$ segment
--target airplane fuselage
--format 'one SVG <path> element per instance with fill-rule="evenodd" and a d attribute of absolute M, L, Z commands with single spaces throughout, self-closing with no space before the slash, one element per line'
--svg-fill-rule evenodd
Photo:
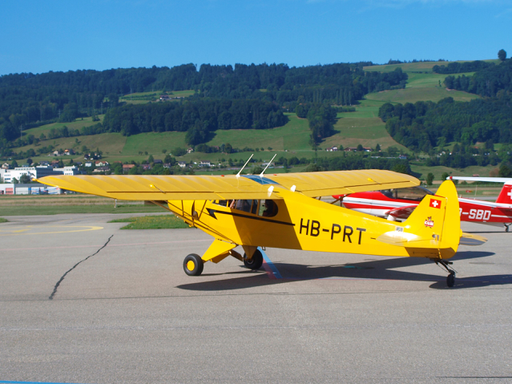
<path fill-rule="evenodd" d="M 169 209 L 189 223 L 218 239 L 240 245 L 255 246 L 341 253 L 374 254 L 389 256 L 414 256 L 434 258 L 449 258 L 455 252 L 417 246 L 409 248 L 383 242 L 376 239 L 385 232 L 393 236 L 401 236 L 408 233 L 407 226 L 365 214 L 348 210 L 342 207 L 306 197 L 297 193 L 281 191 L 287 194 L 286 198 L 273 200 L 277 205 L 277 214 L 272 217 L 265 217 L 259 214 L 259 204 L 254 200 L 248 202 L 256 204 L 256 208 L 245 211 L 228 207 L 230 202 L 220 201 L 169 201 Z M 439 243 L 442 230 L 441 220 L 434 219 L 430 227 L 425 226 L 424 230 L 428 231 L 429 246 Z M 430 216 L 440 214 L 440 209 L 431 208 Z M 429 215 L 425 214 L 424 220 L 428 220 Z"/>

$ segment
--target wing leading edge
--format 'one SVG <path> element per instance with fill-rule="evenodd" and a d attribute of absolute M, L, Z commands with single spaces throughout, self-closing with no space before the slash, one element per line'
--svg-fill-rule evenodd
<path fill-rule="evenodd" d="M 376 190 L 392 188 L 403 188 L 415 186 L 420 184 L 419 180 L 411 176 L 390 171 L 380 170 L 357 170 L 355 171 L 337 171 L 302 173 L 275 174 L 263 176 L 207 175 L 171 175 L 161 176 L 139 175 L 119 175 L 99 176 L 83 175 L 69 176 L 65 175 L 47 176 L 37 180 L 42 183 L 67 190 L 124 200 L 145 200 L 149 201 L 164 200 L 201 200 L 234 199 L 264 199 L 269 197 L 272 192 L 277 192 L 276 186 L 299 192 L 310 197 L 329 196 L 334 194 Z M 280 198 L 278 194 L 273 193 L 272 198 Z"/>

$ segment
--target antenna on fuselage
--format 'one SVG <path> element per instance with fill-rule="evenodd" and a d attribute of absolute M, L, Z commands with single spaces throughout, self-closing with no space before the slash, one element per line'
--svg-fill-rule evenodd
<path fill-rule="evenodd" d="M 263 177 L 264 173 L 273 161 L 274 159 L 277 155 L 277 152 L 273 157 L 268 163 L 264 170 L 261 172 L 259 176 L 262 177 Z"/>
<path fill-rule="evenodd" d="M 248 159 L 244 165 L 239 171 L 236 176 L 237 178 L 241 176 L 240 175 L 243 170 L 247 165 L 253 156 L 253 155 L 252 153 L 249 159 Z"/>

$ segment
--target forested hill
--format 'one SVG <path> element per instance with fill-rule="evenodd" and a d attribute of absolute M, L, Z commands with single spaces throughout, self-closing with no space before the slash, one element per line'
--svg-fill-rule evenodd
<path fill-rule="evenodd" d="M 483 97 L 497 97 L 499 98 L 504 96 L 512 91 L 512 58 L 504 61 L 498 65 L 490 65 L 476 72 L 473 76 L 469 77 L 463 75 L 455 77 L 456 76 L 448 76 L 445 80 L 446 86 L 451 89 L 455 89 L 471 93 L 477 94 Z"/>
<path fill-rule="evenodd" d="M 477 156 L 479 151 L 475 148 L 475 144 L 479 142 L 485 143 L 485 148 L 482 152 L 493 153 L 494 143 L 512 144 L 512 59 L 508 59 L 497 65 L 483 66 L 471 76 L 449 76 L 444 80 L 447 88 L 456 89 L 478 94 L 484 97 L 468 102 L 457 102 L 450 98 L 446 98 L 436 103 L 430 102 L 422 102 L 399 104 L 386 103 L 379 109 L 379 115 L 386 123 L 386 129 L 395 140 L 414 151 L 422 151 L 434 155 L 434 147 L 443 148 L 445 144 L 452 142 L 461 143 L 456 147 L 461 153 L 451 151 L 455 156 L 442 156 L 439 161 L 441 165 L 452 166 L 461 168 L 471 165 L 485 165 L 492 160 L 492 156 Z"/>
<path fill-rule="evenodd" d="M 195 94 L 189 102 L 202 98 L 232 99 L 251 99 L 274 103 L 280 107 L 287 106 L 293 108 L 298 101 L 344 105 L 353 104 L 367 93 L 405 86 L 407 75 L 400 69 L 390 73 L 364 72 L 363 67 L 372 63 L 337 64 L 302 67 L 289 67 L 285 64 L 235 65 L 216 65 L 204 64 L 197 68 L 193 63 L 170 68 L 165 67 L 114 69 L 104 71 L 86 70 L 37 74 L 25 73 L 0 76 L 0 139 L 13 140 L 22 127 L 27 128 L 54 121 L 69 122 L 80 116 L 90 116 L 119 106 L 119 97 L 135 92 L 160 91 L 169 92 L 183 90 L 196 90 Z"/>

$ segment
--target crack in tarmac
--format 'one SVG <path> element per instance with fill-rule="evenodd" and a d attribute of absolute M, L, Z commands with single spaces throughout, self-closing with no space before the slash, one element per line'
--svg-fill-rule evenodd
<path fill-rule="evenodd" d="M 69 273 L 73 270 L 79 265 L 83 262 L 87 261 L 90 258 L 94 256 L 100 252 L 101 250 L 107 246 L 113 236 L 112 234 L 107 240 L 105 244 L 99 248 L 96 252 L 88 256 L 84 259 L 75 264 L 74 266 L 64 273 L 57 283 L 55 285 L 53 291 L 49 297 L 49 300 L 53 300 L 53 298 L 57 292 L 57 290 L 62 281 L 64 280 L 68 273 Z"/>

